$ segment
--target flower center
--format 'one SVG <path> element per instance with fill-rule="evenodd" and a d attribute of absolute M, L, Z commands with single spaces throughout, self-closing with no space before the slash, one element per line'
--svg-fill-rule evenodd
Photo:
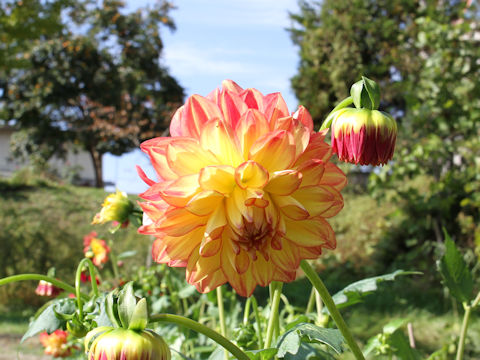
<path fill-rule="evenodd" d="M 249 221 L 243 217 L 243 227 L 240 229 L 234 229 L 234 236 L 233 240 L 238 247 L 249 253 L 252 259 L 255 260 L 257 256 L 256 255 L 256 251 L 262 252 L 268 243 L 268 239 L 272 237 L 275 233 L 275 229 L 271 225 L 264 221 L 258 222 L 253 221 Z"/>

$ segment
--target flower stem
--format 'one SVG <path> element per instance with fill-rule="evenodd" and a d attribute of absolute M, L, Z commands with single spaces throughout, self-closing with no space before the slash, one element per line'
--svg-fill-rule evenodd
<path fill-rule="evenodd" d="M 98 296 L 98 288 L 96 282 L 95 269 L 93 264 L 91 260 L 87 258 L 83 258 L 80 262 L 77 268 L 75 279 L 75 292 L 77 301 L 77 305 L 79 313 L 79 317 L 80 321 L 83 321 L 83 306 L 81 294 L 81 275 L 84 267 L 87 265 L 91 280 L 91 285 L 95 296 Z"/>
<path fill-rule="evenodd" d="M 182 316 L 171 314 L 156 314 L 149 317 L 149 322 L 164 322 L 173 323 L 182 326 L 184 326 L 192 330 L 202 334 L 208 337 L 223 347 L 239 360 L 250 360 L 248 356 L 238 347 L 223 336 L 208 327 L 188 318 Z"/>
<path fill-rule="evenodd" d="M 221 334 L 222 336 L 226 337 L 226 324 L 224 306 L 223 301 L 222 286 L 218 286 L 216 289 L 217 295 L 217 302 L 219 314 L 219 318 Z M 225 359 L 228 360 L 228 354 L 226 350 L 225 353 Z"/>
<path fill-rule="evenodd" d="M 330 128 L 333 119 L 333 115 L 336 111 L 344 108 L 353 103 L 353 98 L 350 96 L 341 101 L 340 103 L 336 105 L 334 109 L 329 113 L 325 120 L 322 124 L 320 128 L 320 131 Z"/>
<path fill-rule="evenodd" d="M 279 314 L 279 306 L 283 284 L 284 283 L 278 282 L 272 282 L 271 287 L 273 294 L 271 297 L 272 298 L 271 305 L 270 315 L 268 324 L 265 344 L 265 348 L 269 348 L 272 344 L 274 329 L 278 326 Z"/>
<path fill-rule="evenodd" d="M 344 338 L 354 355 L 357 360 L 365 360 L 365 359 L 358 345 L 355 341 L 351 333 L 336 306 L 334 302 L 327 289 L 318 275 L 311 266 L 306 260 L 301 260 L 301 267 L 305 273 L 307 277 L 320 295 L 325 305 L 329 311 L 331 316 L 335 322 L 338 328 L 341 332 Z"/>
<path fill-rule="evenodd" d="M 243 325 L 247 325 L 248 324 L 248 320 L 250 311 L 251 301 L 252 301 L 250 296 L 246 301 L 244 311 L 243 321 Z"/>
<path fill-rule="evenodd" d="M 257 334 L 259 349 L 263 349 L 263 340 L 262 331 L 261 320 L 258 308 L 258 305 L 255 297 L 253 295 L 250 297 L 254 311 L 256 323 L 257 325 Z"/>
<path fill-rule="evenodd" d="M 315 300 L 315 297 L 316 291 L 314 287 L 312 287 L 310 295 L 308 301 L 305 313 L 307 315 L 312 312 Z"/>
<path fill-rule="evenodd" d="M 462 324 L 459 340 L 456 357 L 456 360 L 462 360 L 463 358 L 464 352 L 464 348 L 466 337 L 469 321 L 470 316 L 472 308 L 471 306 L 466 303 L 464 303 L 464 307 L 465 311 Z"/>
<path fill-rule="evenodd" d="M 40 281 L 38 280 L 43 280 L 50 283 L 55 286 L 64 290 L 71 293 L 76 293 L 76 288 L 64 282 L 54 278 L 47 276 L 39 274 L 22 274 L 20 275 L 15 275 L 1 279 L 0 280 L 0 286 L 10 283 L 20 281 L 35 280 Z M 87 295 L 80 293 L 80 295 L 84 300 L 88 300 L 89 298 Z"/>

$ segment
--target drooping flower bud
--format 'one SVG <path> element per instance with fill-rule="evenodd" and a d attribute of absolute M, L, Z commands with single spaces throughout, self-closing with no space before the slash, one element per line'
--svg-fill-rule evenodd
<path fill-rule="evenodd" d="M 38 285 L 35 291 L 36 294 L 40 296 L 56 297 L 58 295 L 62 292 L 62 289 L 61 289 L 46 281 L 42 280 L 40 280 Z"/>
<path fill-rule="evenodd" d="M 116 193 L 108 195 L 103 202 L 101 211 L 95 215 L 92 224 L 103 224 L 112 221 L 116 221 L 124 226 L 128 225 L 128 220 L 129 216 L 134 208 L 133 204 L 128 198 L 127 194 L 118 190 L 117 189 Z"/>
<path fill-rule="evenodd" d="M 172 357 L 168 346 L 161 336 L 150 330 L 136 331 L 122 328 L 104 327 L 95 329 L 88 333 L 85 339 L 85 345 L 89 360 L 101 360 L 105 359 L 112 360 L 132 360 L 136 359 L 149 360 L 168 360 Z"/>
<path fill-rule="evenodd" d="M 351 88 L 351 97 L 342 102 L 348 104 L 353 102 L 355 108 L 341 106 L 328 117 L 331 122 L 331 143 L 333 150 L 338 156 L 339 160 L 356 164 L 377 166 L 386 164 L 393 156 L 397 132 L 397 126 L 395 120 L 389 114 L 377 110 L 380 102 L 380 93 L 378 85 L 368 78 L 362 77 L 362 80 L 354 84 Z M 344 102 L 349 99 L 351 102 Z"/>

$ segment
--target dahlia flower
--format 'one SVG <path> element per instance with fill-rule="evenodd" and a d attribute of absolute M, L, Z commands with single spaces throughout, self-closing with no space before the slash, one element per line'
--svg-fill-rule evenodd
<path fill-rule="evenodd" d="M 139 231 L 156 237 L 152 252 L 155 261 L 178 267 L 186 267 L 186 279 L 201 292 L 208 292 L 227 282 L 242 296 L 250 296 L 257 285 L 265 286 L 274 281 L 294 281 L 301 259 L 317 259 L 323 248 L 334 249 L 336 245 L 335 234 L 326 219 L 337 214 L 343 208 L 343 199 L 339 191 L 346 185 L 346 176 L 330 160 L 332 149 L 324 140 L 325 132 L 314 132 L 312 118 L 303 105 L 291 115 L 280 93 L 264 95 L 255 89 L 243 89 L 233 81 L 225 80 L 222 89 L 217 89 L 205 97 L 194 95 L 174 114 L 170 127 L 171 137 L 154 138 L 141 144 L 141 149 L 148 154 L 158 177 L 158 181 L 150 180 L 139 167 L 139 175 L 151 187 L 140 196 L 146 201 L 141 203 L 144 213 L 143 225 Z"/>
<path fill-rule="evenodd" d="M 49 334 L 46 332 L 40 333 L 40 341 L 45 348 L 44 352 L 48 355 L 52 355 L 54 357 L 66 357 L 70 356 L 71 352 L 71 347 L 67 345 L 67 341 L 68 333 L 62 330 L 55 330 L 53 333 Z"/>
<path fill-rule="evenodd" d="M 117 189 L 116 193 L 108 195 L 103 202 L 101 211 L 95 215 L 93 219 L 92 224 L 103 224 L 111 221 L 119 223 L 124 227 L 128 225 L 128 218 L 134 207 L 132 202 L 128 198 L 127 194 L 118 190 Z"/>
<path fill-rule="evenodd" d="M 61 289 L 46 281 L 42 280 L 40 280 L 38 285 L 35 291 L 36 294 L 40 296 L 56 297 L 58 295 L 62 292 L 62 289 Z"/>
<path fill-rule="evenodd" d="M 102 265 L 108 261 L 108 254 L 111 250 L 104 240 L 97 238 L 97 232 L 93 231 L 84 237 L 84 253 L 87 258 L 91 258 L 94 265 L 101 267 Z"/>
<path fill-rule="evenodd" d="M 352 108 L 345 108 L 337 111 L 334 115 L 331 127 L 331 142 L 334 152 L 337 153 L 339 160 L 362 165 L 371 165 L 376 166 L 385 164 L 392 159 L 395 146 L 397 131 L 397 126 L 395 120 L 387 113 L 376 110 Z"/>

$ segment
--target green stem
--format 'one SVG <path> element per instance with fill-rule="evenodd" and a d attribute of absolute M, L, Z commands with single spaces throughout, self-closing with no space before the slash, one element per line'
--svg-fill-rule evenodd
<path fill-rule="evenodd" d="M 462 360 L 463 358 L 465 341 L 469 322 L 470 315 L 471 313 L 472 307 L 466 303 L 464 303 L 464 305 L 465 311 L 461 329 L 459 340 L 456 357 L 456 360 Z"/>
<path fill-rule="evenodd" d="M 117 263 L 117 259 L 114 253 L 112 252 L 110 252 L 110 257 L 113 271 L 115 279 L 116 279 L 117 283 L 117 285 L 120 280 L 120 276 Z M 110 248 L 112 248 L 112 241 L 109 242 Z"/>
<path fill-rule="evenodd" d="M 1 279 L 0 280 L 0 286 L 11 283 L 19 281 L 36 280 L 38 281 L 43 280 L 50 283 L 55 286 L 64 290 L 71 293 L 76 293 L 76 288 L 64 282 L 54 278 L 47 276 L 39 274 L 22 274 L 20 275 L 15 275 Z M 90 298 L 84 294 L 79 294 L 84 300 L 88 300 Z"/>
<path fill-rule="evenodd" d="M 479 304 L 480 300 L 480 292 L 479 292 L 476 297 L 473 301 L 471 305 L 471 307 L 472 309 L 476 307 Z"/>
<path fill-rule="evenodd" d="M 315 297 L 316 291 L 314 287 L 312 286 L 311 292 L 309 297 L 305 313 L 307 315 L 313 311 L 313 307 L 315 302 Z"/>
<path fill-rule="evenodd" d="M 223 301 L 222 286 L 218 286 L 216 289 L 217 295 L 217 302 L 219 314 L 219 318 L 221 334 L 222 336 L 226 337 L 226 323 L 224 307 Z M 226 350 L 225 349 L 224 358 L 228 360 L 228 354 Z"/>
<path fill-rule="evenodd" d="M 192 330 L 202 334 L 208 337 L 223 347 L 239 360 L 250 360 L 248 356 L 238 347 L 223 336 L 208 327 L 188 318 L 182 316 L 170 314 L 158 314 L 156 315 L 151 315 L 149 321 L 152 322 L 164 322 L 173 323 L 179 325 L 184 326 Z"/>
<path fill-rule="evenodd" d="M 315 292 L 315 298 L 317 313 L 317 323 L 321 325 L 323 317 L 322 313 L 323 309 L 323 303 L 320 295 L 316 290 Z"/>
<path fill-rule="evenodd" d="M 273 338 L 274 328 L 277 326 L 279 318 L 279 306 L 283 284 L 284 283 L 278 282 L 272 282 L 271 287 L 273 294 L 271 297 L 272 298 L 271 305 L 270 315 L 268 324 L 265 344 L 265 348 L 269 348 L 271 346 Z"/>
<path fill-rule="evenodd" d="M 301 260 L 301 267 L 312 284 L 318 292 L 336 324 L 357 360 L 365 360 L 365 359 L 358 345 L 355 341 L 351 333 L 336 306 L 334 302 L 327 289 L 318 275 L 306 260 Z"/>
<path fill-rule="evenodd" d="M 261 321 L 260 315 L 257 302 L 255 297 L 253 295 L 248 299 L 251 299 L 252 305 L 254 310 L 255 318 L 257 326 L 257 334 L 259 349 L 263 349 L 263 338 L 262 334 L 263 334 L 262 330 Z"/>
<path fill-rule="evenodd" d="M 250 311 L 251 299 L 251 297 L 249 297 L 246 301 L 244 311 L 243 321 L 243 325 L 247 325 L 248 324 L 248 320 Z"/>
<path fill-rule="evenodd" d="M 336 105 L 334 109 L 331 111 L 322 124 L 320 128 L 320 131 L 330 128 L 331 124 L 333 120 L 333 114 L 337 111 L 346 107 L 353 103 L 353 98 L 350 96 L 341 101 L 340 103 Z"/>
<path fill-rule="evenodd" d="M 98 290 L 96 282 L 95 273 L 95 269 L 93 264 L 91 260 L 87 258 L 85 258 L 80 261 L 76 271 L 75 282 L 75 291 L 79 316 L 79 320 L 83 322 L 83 304 L 81 294 L 81 275 L 86 263 L 91 279 L 91 283 L 93 292 L 95 296 L 98 296 Z"/>

